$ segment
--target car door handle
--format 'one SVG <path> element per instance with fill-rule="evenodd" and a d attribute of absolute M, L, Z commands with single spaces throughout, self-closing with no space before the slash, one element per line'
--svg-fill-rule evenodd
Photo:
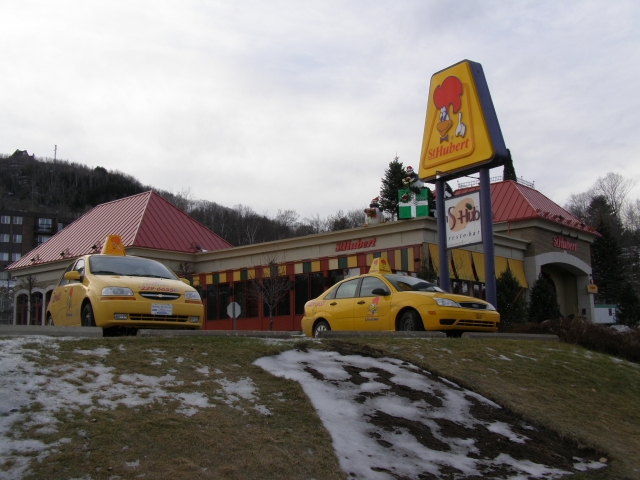
<path fill-rule="evenodd" d="M 359 305 L 365 304 L 366 302 L 361 300 L 361 301 L 358 302 Z"/>
<path fill-rule="evenodd" d="M 333 306 L 337 305 L 337 302 L 334 302 L 330 303 L 331 306 Z"/>

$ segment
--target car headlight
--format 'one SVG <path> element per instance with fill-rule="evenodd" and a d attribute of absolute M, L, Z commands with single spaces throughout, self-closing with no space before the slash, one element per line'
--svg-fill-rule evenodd
<path fill-rule="evenodd" d="M 496 309 L 492 304 L 488 303 L 486 305 L 486 310 L 496 311 Z"/>
<path fill-rule="evenodd" d="M 103 287 L 101 295 L 104 296 L 133 296 L 133 292 L 130 288 L 122 287 Z"/>
<path fill-rule="evenodd" d="M 439 306 L 450 307 L 460 307 L 460 305 L 456 302 L 447 298 L 435 297 L 433 299 Z"/>
<path fill-rule="evenodd" d="M 198 293 L 194 291 L 187 291 L 184 296 L 186 300 L 200 300 L 200 297 Z"/>

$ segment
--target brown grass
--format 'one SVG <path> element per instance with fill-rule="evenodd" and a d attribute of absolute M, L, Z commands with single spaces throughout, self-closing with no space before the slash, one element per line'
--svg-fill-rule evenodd
<path fill-rule="evenodd" d="M 39 463 L 33 460 L 30 478 L 134 478 L 140 475 L 153 479 L 210 478 L 248 479 L 281 478 L 347 478 L 340 470 L 329 437 L 298 383 L 277 378 L 252 365 L 254 359 L 297 347 L 329 348 L 340 344 L 340 349 L 363 354 L 393 356 L 408 361 L 487 396 L 534 424 L 549 427 L 561 435 L 603 451 L 611 463 L 608 469 L 571 478 L 640 478 L 640 368 L 634 364 L 563 343 L 449 339 L 429 340 L 356 339 L 343 341 L 269 343 L 261 340 L 230 337 L 180 337 L 172 338 L 112 338 L 58 342 L 59 349 L 33 344 L 42 353 L 29 358 L 53 369 L 52 376 L 69 369 L 69 364 L 97 362 L 114 369 L 115 374 L 173 375 L 184 384 L 171 388 L 181 392 L 206 392 L 214 406 L 189 417 L 176 413 L 177 402 L 156 402 L 150 406 L 104 410 L 59 412 L 58 433 L 41 435 L 33 429 L 24 437 L 52 442 L 64 437 L 72 439 Z M 238 380 L 244 377 L 252 378 L 260 404 L 270 409 L 272 416 L 261 416 L 248 401 L 240 400 L 241 412 L 218 399 L 216 379 Z M 74 353 L 78 349 L 95 349 L 103 346 L 111 350 L 104 360 Z M 73 380 L 89 390 L 94 377 L 88 373 Z M 211 374 L 206 379 L 195 369 L 206 364 Z M 42 407 L 32 403 L 25 411 L 35 412 Z M 167 361 L 154 365 L 157 356 Z M 138 460 L 138 467 L 126 466 Z"/>
<path fill-rule="evenodd" d="M 543 342 L 496 340 L 466 340 L 453 339 L 412 341 L 380 339 L 367 339 L 367 348 L 375 347 L 383 354 L 404 359 L 480 393 L 521 416 L 531 423 L 547 427 L 576 442 L 606 452 L 611 466 L 606 471 L 577 475 L 571 478 L 640 478 L 640 398 L 640 365 L 560 342 Z M 359 339 L 352 342 L 365 343 Z"/>

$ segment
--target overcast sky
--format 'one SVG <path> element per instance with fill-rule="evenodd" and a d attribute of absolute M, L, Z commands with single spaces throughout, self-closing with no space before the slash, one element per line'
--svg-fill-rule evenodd
<path fill-rule="evenodd" d="M 517 175 L 534 182 L 537 189 L 562 206 L 570 193 L 582 192 L 611 170 L 640 182 L 640 94 L 640 1 L 562 1 L 284 1 L 63 1 L 25 0 L 3 2 L 0 8 L 3 25 L 0 31 L 0 154 L 25 149 L 41 158 L 53 158 L 55 144 L 59 159 L 126 172 L 147 185 L 176 192 L 190 188 L 195 198 L 207 199 L 226 206 L 242 204 L 273 217 L 279 209 L 295 209 L 302 217 L 364 207 L 379 193 L 381 177 L 396 153 L 405 166 L 418 166 L 431 75 L 466 58 L 482 64 L 507 146 L 512 152 Z M 640 198 L 640 186 L 630 196 Z"/>

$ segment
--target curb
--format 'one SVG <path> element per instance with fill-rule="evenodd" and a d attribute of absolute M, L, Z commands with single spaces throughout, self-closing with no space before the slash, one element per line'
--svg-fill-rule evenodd
<path fill-rule="evenodd" d="M 172 330 L 150 329 L 139 329 L 137 333 L 137 337 L 169 337 L 182 336 L 199 337 L 203 336 L 212 337 L 241 337 L 260 338 L 283 339 L 293 339 L 306 338 L 301 331 L 262 331 L 240 330 Z"/>
<path fill-rule="evenodd" d="M 26 325 L 2 325 L 0 328 L 0 336 L 40 336 L 63 337 L 99 338 L 103 338 L 103 329 L 100 327 L 62 327 L 48 326 Z"/>
<path fill-rule="evenodd" d="M 362 337 L 374 337 L 397 338 L 446 338 L 446 333 L 439 331 L 402 331 L 398 332 L 394 331 L 322 331 L 318 333 L 318 338 L 339 338 Z"/>
<path fill-rule="evenodd" d="M 461 337 L 463 339 L 494 339 L 517 340 L 542 341 L 559 341 L 559 337 L 557 335 L 545 334 L 528 334 L 506 333 L 493 333 L 471 332 L 464 332 Z"/>

